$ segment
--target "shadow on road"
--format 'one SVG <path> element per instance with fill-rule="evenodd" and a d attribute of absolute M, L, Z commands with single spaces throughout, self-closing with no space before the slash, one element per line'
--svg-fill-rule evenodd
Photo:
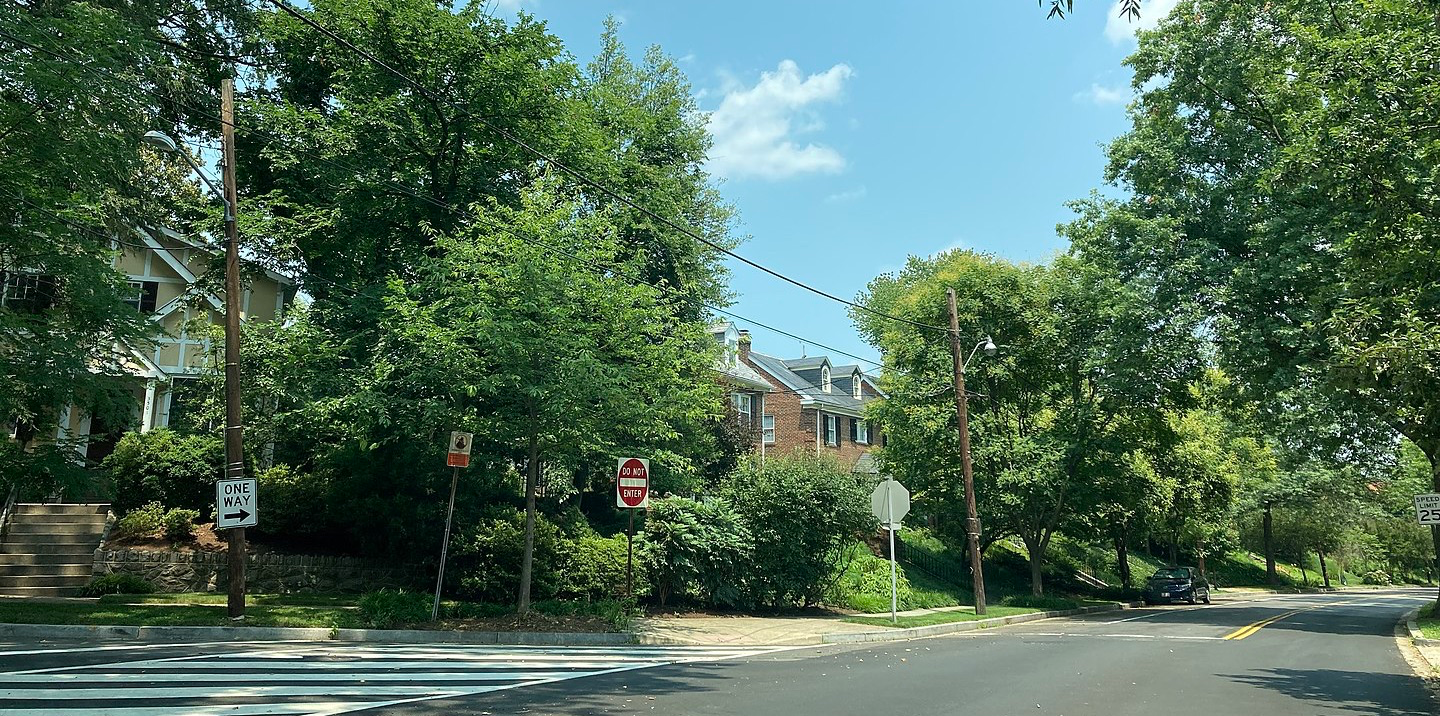
<path fill-rule="evenodd" d="M 1234 681 L 1276 691 L 1300 700 L 1314 702 L 1314 710 L 1306 710 L 1306 714 L 1324 709 L 1345 711 L 1373 716 L 1408 716 L 1433 713 L 1433 702 L 1419 679 L 1414 676 L 1328 669 L 1305 670 L 1301 669 L 1274 668 L 1224 676 Z"/>

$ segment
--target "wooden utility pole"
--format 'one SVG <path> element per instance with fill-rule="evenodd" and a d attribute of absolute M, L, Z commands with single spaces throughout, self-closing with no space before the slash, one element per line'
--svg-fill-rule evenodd
<path fill-rule="evenodd" d="M 947 292 L 950 334 L 954 373 L 953 377 L 967 515 L 965 530 L 972 574 L 975 599 L 975 614 L 986 615 L 986 602 L 982 561 L 979 546 L 980 525 L 978 517 L 971 462 L 968 423 L 967 398 L 964 381 L 965 360 L 959 330 L 955 291 L 951 287 Z"/>
<path fill-rule="evenodd" d="M 238 195 L 236 181 L 233 80 L 226 78 L 221 83 L 221 108 L 223 163 L 222 172 L 225 201 L 226 252 L 225 261 L 225 384 L 226 418 L 225 438 L 226 458 L 225 477 L 233 479 L 244 478 L 243 439 L 243 424 L 239 367 L 241 292 L 239 263 L 237 217 Z M 233 620 L 243 620 L 245 615 L 246 547 L 245 528 L 237 527 L 228 530 L 228 615 Z"/>

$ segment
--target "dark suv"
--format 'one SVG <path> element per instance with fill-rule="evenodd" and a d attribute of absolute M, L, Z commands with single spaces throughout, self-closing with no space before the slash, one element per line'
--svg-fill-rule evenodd
<path fill-rule="evenodd" d="M 1143 600 L 1146 605 L 1184 600 L 1191 604 L 1195 604 L 1199 601 L 1206 604 L 1210 603 L 1209 584 L 1191 567 L 1172 567 L 1159 570 L 1147 580 L 1143 593 Z"/>

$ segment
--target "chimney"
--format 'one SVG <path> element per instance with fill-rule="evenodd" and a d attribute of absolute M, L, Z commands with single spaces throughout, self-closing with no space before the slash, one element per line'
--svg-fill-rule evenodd
<path fill-rule="evenodd" d="M 747 362 L 749 356 L 751 344 L 751 340 L 750 331 L 741 329 L 743 330 L 739 330 L 738 349 L 740 362 Z"/>

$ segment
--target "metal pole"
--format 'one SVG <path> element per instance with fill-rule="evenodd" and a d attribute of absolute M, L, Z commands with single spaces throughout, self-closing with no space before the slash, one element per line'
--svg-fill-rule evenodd
<path fill-rule="evenodd" d="M 225 476 L 232 479 L 244 477 L 243 442 L 243 423 L 239 366 L 240 360 L 240 330 L 241 288 L 239 272 L 238 233 L 236 218 L 238 201 L 233 110 L 234 80 L 226 78 L 221 83 L 221 110 L 222 128 L 226 242 L 225 253 L 225 337 L 226 463 Z M 244 527 L 230 528 L 228 536 L 228 588 L 227 609 L 229 617 L 237 622 L 245 617 L 246 562 L 246 537 Z"/>
<path fill-rule="evenodd" d="M 1440 525 L 1431 524 L 1432 538 L 1432 544 L 1435 549 L 1436 558 L 1435 563 L 1436 568 L 1435 571 L 1437 587 L 1437 604 L 1440 604 Z"/>
<path fill-rule="evenodd" d="M 892 588 L 892 624 L 898 623 L 897 610 L 898 591 L 896 569 L 896 559 L 894 534 L 896 526 L 893 519 L 893 476 L 887 478 L 886 501 L 886 526 L 888 534 L 891 578 Z"/>
<path fill-rule="evenodd" d="M 450 539 L 457 484 L 460 467 L 453 468 L 445 530 L 434 597 L 432 607 L 432 621 L 438 620 L 438 614 L 448 551 L 448 544 Z"/>
<path fill-rule="evenodd" d="M 627 597 L 633 600 L 634 596 L 633 571 L 633 546 L 634 524 L 634 516 L 635 510 L 632 508 L 628 510 L 629 516 L 629 524 L 627 530 Z"/>
<path fill-rule="evenodd" d="M 964 364 L 958 322 L 955 290 L 949 287 L 947 294 L 954 376 L 954 386 L 966 505 L 967 518 L 965 527 L 975 595 L 975 614 L 986 615 L 986 603 L 982 560 L 979 547 L 980 528 L 973 480 L 969 439 L 967 401 L 964 383 Z"/>

